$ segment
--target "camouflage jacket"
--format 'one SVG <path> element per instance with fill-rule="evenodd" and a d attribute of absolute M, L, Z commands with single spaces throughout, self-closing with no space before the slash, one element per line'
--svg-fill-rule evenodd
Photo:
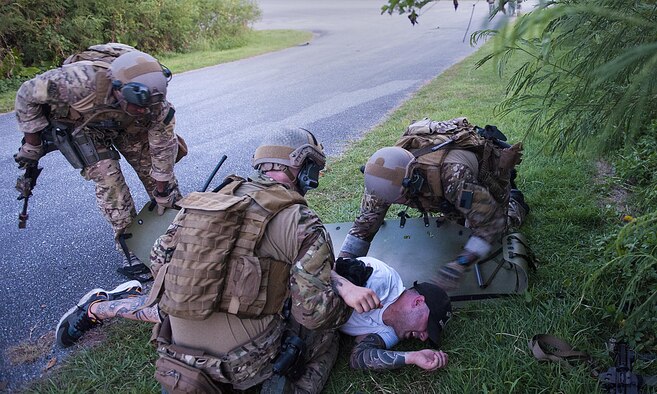
<path fill-rule="evenodd" d="M 408 201 L 405 205 L 428 212 L 440 212 L 453 220 L 465 219 L 469 228 L 473 230 L 472 236 L 465 248 L 481 256 L 487 254 L 490 247 L 504 232 L 506 224 L 506 206 L 499 204 L 486 188 L 477 182 L 477 169 L 469 155 L 475 155 L 464 151 L 454 151 L 461 153 L 448 156 L 440 167 L 420 169 L 426 171 L 439 170 L 440 185 L 435 185 L 431 176 L 426 177 L 426 182 L 416 197 Z M 360 214 L 354 223 L 341 249 L 340 255 L 365 256 L 374 237 L 382 224 L 391 205 L 380 200 L 366 190 L 361 201 Z M 462 199 L 468 194 L 470 203 Z"/>
<path fill-rule="evenodd" d="M 97 100 L 96 96 L 97 84 L 97 72 L 104 70 L 88 61 L 82 61 L 45 72 L 22 84 L 17 93 L 15 107 L 19 129 L 24 133 L 36 133 L 48 126 L 51 120 L 56 120 L 72 125 L 74 130 L 86 124 L 83 132 L 89 132 L 95 122 L 110 120 L 117 126 L 105 131 L 100 127 L 93 127 L 95 132 L 106 133 L 110 139 L 116 137 L 111 133 L 122 132 L 129 134 L 148 133 L 149 148 L 152 161 L 151 176 L 158 181 L 170 181 L 173 177 L 173 167 L 178 144 L 174 132 L 174 122 L 169 113 L 174 107 L 166 101 L 148 117 L 141 118 L 128 115 L 119 106 L 110 89 L 105 89 L 108 94 Z"/>

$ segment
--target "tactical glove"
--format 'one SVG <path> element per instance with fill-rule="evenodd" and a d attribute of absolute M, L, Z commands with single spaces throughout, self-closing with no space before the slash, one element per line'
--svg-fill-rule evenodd
<path fill-rule="evenodd" d="M 30 164 L 36 164 L 40 158 L 44 155 L 44 149 L 43 144 L 37 145 L 33 145 L 26 142 L 21 146 L 16 154 L 14 154 L 14 159 L 18 164 L 21 169 L 25 167 Z"/>
<path fill-rule="evenodd" d="M 158 215 L 162 215 L 167 208 L 173 208 L 177 199 L 178 199 L 179 195 L 178 191 L 175 189 L 170 189 L 168 188 L 161 194 L 155 189 L 152 194 L 153 194 L 156 204 L 157 202 Z"/>
<path fill-rule="evenodd" d="M 457 288 L 461 278 L 465 272 L 478 258 L 476 254 L 470 253 L 465 253 L 458 256 L 456 260 L 448 263 L 439 270 L 435 283 L 445 291 L 450 291 Z"/>
<path fill-rule="evenodd" d="M 500 171 L 510 171 L 517 165 L 521 162 L 522 157 L 523 153 L 523 148 L 522 143 L 516 143 L 510 147 L 502 150 L 499 160 L 498 165 Z"/>

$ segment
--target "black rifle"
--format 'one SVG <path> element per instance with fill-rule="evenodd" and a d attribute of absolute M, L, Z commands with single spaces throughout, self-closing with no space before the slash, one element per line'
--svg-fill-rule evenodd
<path fill-rule="evenodd" d="M 32 190 L 36 185 L 36 181 L 43 168 L 38 166 L 38 161 L 26 163 L 19 165 L 19 169 L 24 169 L 25 173 L 17 178 L 16 189 L 20 194 L 16 200 L 23 200 L 23 207 L 21 212 L 19 215 L 19 229 L 23 229 L 26 228 L 26 222 L 29 216 L 27 212 L 29 199 L 32 194 Z M 43 156 L 57 149 L 56 145 L 48 138 L 50 127 L 50 125 L 40 132 L 44 151 Z M 23 139 L 21 143 L 25 143 L 25 139 Z"/>
<path fill-rule="evenodd" d="M 643 377 L 632 372 L 632 365 L 636 358 L 635 352 L 629 348 L 627 344 L 623 342 L 618 342 L 613 345 L 614 361 L 614 366 L 610 368 L 605 372 L 601 373 L 598 377 L 600 383 L 610 394 L 636 394 L 640 393 L 641 389 L 644 385 L 653 385 L 654 377 Z"/>
<path fill-rule="evenodd" d="M 32 194 L 32 190 L 36 185 L 36 181 L 43 168 L 38 166 L 38 162 L 26 164 L 23 168 L 25 169 L 25 173 L 17 178 L 16 188 L 20 193 L 17 199 L 19 200 L 23 200 L 23 207 L 21 213 L 19 213 L 19 221 L 18 226 L 20 230 L 26 228 L 26 222 L 29 216 L 27 212 L 29 199 Z"/>

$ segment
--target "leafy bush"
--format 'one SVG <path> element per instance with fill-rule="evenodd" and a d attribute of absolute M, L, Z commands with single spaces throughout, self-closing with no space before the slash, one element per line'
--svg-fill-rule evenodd
<path fill-rule="evenodd" d="M 596 305 L 602 313 L 601 317 L 617 327 L 619 335 L 638 348 L 648 348 L 653 352 L 657 351 L 657 209 L 654 204 L 657 199 L 657 153 L 654 148 L 657 144 L 657 123 L 653 122 L 646 133 L 638 140 L 635 146 L 617 155 L 613 161 L 621 184 L 632 192 L 631 204 L 639 213 L 637 218 L 625 217 L 629 222 L 615 232 L 600 240 L 597 252 L 604 264 L 593 272 L 586 284 L 583 298 L 596 300 Z"/>
<path fill-rule="evenodd" d="M 639 349 L 650 349 L 654 352 L 657 348 L 657 212 L 652 212 L 633 220 L 618 231 L 616 238 L 607 248 L 603 256 L 608 262 L 594 272 L 585 285 L 584 298 L 597 300 L 597 305 L 606 317 L 610 317 L 619 328 L 619 336 Z"/>
<path fill-rule="evenodd" d="M 134 46 L 144 51 L 155 54 L 167 52 L 184 52 L 199 46 L 209 49 L 219 49 L 239 45 L 242 41 L 241 37 L 248 29 L 250 24 L 260 17 L 260 10 L 252 0 L 147 0 L 136 2 L 125 0 L 112 1 L 90 0 L 82 2 L 72 0 L 56 2 L 40 0 L 18 0 L 0 3 L 0 79 L 22 74 L 25 67 L 49 68 L 57 64 L 70 54 L 94 44 L 109 42 L 120 42 Z"/>
<path fill-rule="evenodd" d="M 657 152 L 655 148 L 657 145 L 657 122 L 654 122 L 648 133 L 639 139 L 635 147 L 630 149 L 628 153 L 620 154 L 614 163 L 618 176 L 626 182 L 626 187 L 633 192 L 632 199 L 632 203 L 639 211 L 644 212 L 657 209 L 654 205 L 657 200 Z"/>

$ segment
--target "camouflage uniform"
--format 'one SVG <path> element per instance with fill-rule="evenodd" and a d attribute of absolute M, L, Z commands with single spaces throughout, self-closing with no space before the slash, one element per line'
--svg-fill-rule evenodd
<path fill-rule="evenodd" d="M 291 274 L 289 284 L 291 303 L 290 317 L 294 319 L 287 323 L 280 315 L 266 316 L 255 319 L 241 319 L 227 313 L 215 312 L 207 320 L 195 321 L 169 316 L 172 332 L 172 341 L 177 345 L 200 350 L 212 355 L 231 358 L 233 367 L 221 380 L 236 389 L 245 389 L 260 383 L 273 375 L 271 357 L 279 352 L 282 330 L 302 326 L 300 336 L 305 339 L 306 347 L 305 357 L 306 363 L 305 372 L 295 383 L 295 392 L 320 392 L 337 357 L 337 328 L 347 320 L 351 311 L 332 288 L 330 278 L 334 257 L 329 236 L 317 215 L 305 205 L 296 204 L 283 209 L 268 224 L 256 253 L 259 258 L 270 258 L 289 263 Z M 178 223 L 175 219 L 165 234 L 157 240 L 151 254 L 151 263 L 156 270 L 168 262 L 175 248 Z M 268 185 L 276 182 L 259 174 L 252 177 L 254 183 Z M 243 195 L 253 187 L 247 183 L 237 188 L 236 195 Z"/>
<path fill-rule="evenodd" d="M 499 241 L 507 226 L 507 221 L 514 226 L 519 227 L 527 213 L 516 203 L 503 204 L 498 202 L 489 191 L 477 181 L 478 169 L 476 157 L 473 152 L 452 149 L 439 169 L 442 188 L 442 196 L 433 192 L 436 186 L 431 183 L 432 177 L 427 177 L 427 181 L 418 194 L 417 198 L 407 202 L 408 206 L 422 209 L 428 212 L 439 212 L 445 214 L 447 219 L 464 223 L 472 230 L 472 235 L 466 247 L 470 246 L 480 252 L 480 257 L 488 253 L 483 248 Z M 351 254 L 357 257 L 366 255 L 370 244 L 382 223 L 391 204 L 387 204 L 366 190 L 361 203 L 361 212 L 350 231 L 341 252 Z M 459 203 L 463 191 L 473 192 L 472 204 L 470 208 L 462 208 Z"/>
<path fill-rule="evenodd" d="M 99 153 L 117 150 L 135 170 L 150 197 L 157 181 L 169 182 L 169 187 L 177 192 L 177 183 L 173 170 L 178 144 L 174 131 L 173 106 L 165 101 L 148 116 L 136 117 L 126 114 L 119 106 L 110 89 L 97 90 L 97 73 L 105 70 L 89 61 L 81 61 L 48 71 L 24 83 L 17 92 L 15 104 L 16 114 L 20 131 L 27 134 L 40 132 L 54 120 L 70 126 L 75 132 L 84 133 L 92 138 L 95 147 Z M 135 206 L 128 187 L 122 174 L 118 159 L 104 159 L 82 169 L 81 173 L 85 179 L 94 181 L 96 185 L 96 199 L 103 215 L 112 226 L 116 236 L 122 233 L 130 224 L 135 215 Z"/>

